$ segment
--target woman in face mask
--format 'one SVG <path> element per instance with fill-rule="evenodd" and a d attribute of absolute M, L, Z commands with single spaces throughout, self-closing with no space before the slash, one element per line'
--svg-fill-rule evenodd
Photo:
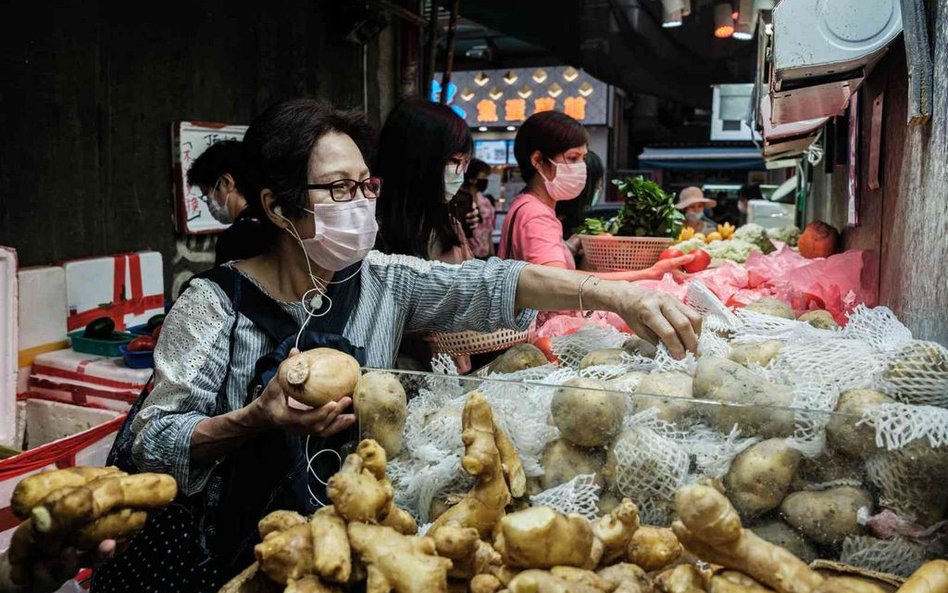
<path fill-rule="evenodd" d="M 665 341 L 674 357 L 696 349 L 701 317 L 676 299 L 623 282 L 600 281 L 586 274 L 495 258 L 452 265 L 371 251 L 377 235 L 376 204 L 385 184 L 365 164 L 368 128 L 362 114 L 338 111 L 308 98 L 272 106 L 253 121 L 243 139 L 254 179 L 249 208 L 265 222 L 261 256 L 217 268 L 213 273 L 193 279 L 166 317 L 155 353 L 155 384 L 131 423 L 131 461 L 137 470 L 173 474 L 182 495 L 197 496 L 220 491 L 215 472 L 248 451 L 262 456 L 261 462 L 232 465 L 251 475 L 250 489 L 227 491 L 220 504 L 241 505 L 246 499 L 272 501 L 266 475 L 275 475 L 281 482 L 304 479 L 304 487 L 283 492 L 279 507 L 309 514 L 321 503 L 320 487 L 338 469 L 342 451 L 359 438 L 349 397 L 314 410 L 295 407 L 275 381 L 260 377 L 254 367 L 279 356 L 287 343 L 307 350 L 314 341 L 351 353 L 366 367 L 392 368 L 400 337 L 406 332 L 527 330 L 537 311 L 577 307 L 615 311 L 643 338 Z M 182 541 L 184 530 L 171 527 L 149 538 L 136 538 L 122 560 L 135 576 L 113 567 L 96 570 L 95 593 L 125 590 L 125 578 L 133 578 L 140 592 L 214 590 L 247 565 L 228 564 L 193 538 Z M 288 337 L 275 339 L 257 314 L 263 309 L 291 322 Z M 289 460 L 256 445 L 262 438 L 295 443 Z M 248 533 L 209 539 L 226 545 L 253 540 L 257 516 L 249 516 Z M 241 513 L 218 515 L 226 519 L 218 528 L 232 529 Z M 138 545 L 161 548 L 161 554 L 145 554 Z"/>
<path fill-rule="evenodd" d="M 691 186 L 683 189 L 680 193 L 678 202 L 675 207 L 684 212 L 686 218 L 685 226 L 693 229 L 697 232 L 706 234 L 716 230 L 716 223 L 710 219 L 705 214 L 705 209 L 713 208 L 717 205 L 716 201 L 705 197 L 701 189 L 695 186 Z"/>
<path fill-rule="evenodd" d="M 385 186 L 378 200 L 379 248 L 382 252 L 410 255 L 430 260 L 457 264 L 474 257 L 462 223 L 473 225 L 478 219 L 476 202 L 467 201 L 462 207 L 456 198 L 463 184 L 473 144 L 471 134 L 465 122 L 447 106 L 417 98 L 406 98 L 395 107 L 382 128 L 373 172 L 385 180 Z"/>
<path fill-rule="evenodd" d="M 582 124 L 562 112 L 548 111 L 535 114 L 528 118 L 520 128 L 515 139 L 514 151 L 526 188 L 514 201 L 504 220 L 498 256 L 557 268 L 576 269 L 580 248 L 579 237 L 574 235 L 564 242 L 563 225 L 556 215 L 556 203 L 577 198 L 586 186 L 587 178 L 586 162 L 588 135 Z M 645 279 L 659 279 L 666 273 L 677 273 L 682 265 L 691 261 L 694 256 L 663 260 L 647 270 L 593 274 L 600 279 L 631 281 Z"/>

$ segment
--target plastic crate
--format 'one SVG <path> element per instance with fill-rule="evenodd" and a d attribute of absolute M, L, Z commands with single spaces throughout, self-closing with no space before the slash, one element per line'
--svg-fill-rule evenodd
<path fill-rule="evenodd" d="M 70 340 L 72 349 L 77 352 L 102 356 L 113 357 L 117 357 L 121 356 L 120 346 L 126 345 L 134 339 L 137 335 L 127 332 L 113 332 L 111 339 L 96 339 L 87 337 L 83 335 L 85 329 L 77 330 L 68 334 Z"/>
<path fill-rule="evenodd" d="M 674 240 L 670 238 L 648 237 L 628 237 L 580 235 L 585 260 L 593 271 L 603 272 L 622 271 L 631 271 L 649 268 L 657 262 L 662 252 L 673 244 Z"/>
<path fill-rule="evenodd" d="M 154 367 L 154 352 L 150 350 L 135 352 L 129 352 L 126 345 L 120 345 L 119 349 L 124 362 L 127 367 L 138 369 Z"/>

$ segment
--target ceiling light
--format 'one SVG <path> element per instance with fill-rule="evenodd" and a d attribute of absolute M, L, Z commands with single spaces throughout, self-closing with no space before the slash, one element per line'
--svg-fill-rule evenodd
<path fill-rule="evenodd" d="M 540 84 L 547 80 L 548 75 L 545 70 L 541 68 L 535 71 L 532 76 L 533 80 L 537 83 Z"/>
<path fill-rule="evenodd" d="M 732 5 L 728 2 L 723 2 L 716 5 L 714 13 L 715 17 L 715 24 L 714 35 L 718 38 L 730 38 L 734 32 L 734 24 L 732 14 Z"/>
<path fill-rule="evenodd" d="M 515 131 L 515 126 L 507 126 L 506 129 L 508 131 Z"/>
<path fill-rule="evenodd" d="M 491 99 L 496 100 L 500 99 L 503 95 L 503 91 L 495 86 L 491 88 L 488 94 Z"/>
<path fill-rule="evenodd" d="M 547 90 L 547 92 L 551 97 L 555 98 L 562 94 L 563 89 L 558 83 L 554 82 Z"/>
<path fill-rule="evenodd" d="M 594 87 L 586 80 L 578 89 L 579 94 L 584 97 L 587 97 L 593 93 Z"/>
<path fill-rule="evenodd" d="M 474 79 L 475 84 L 482 87 L 486 85 L 490 81 L 489 77 L 483 72 L 479 72 Z"/>
<path fill-rule="evenodd" d="M 683 0 L 662 0 L 662 5 L 663 21 L 662 26 L 665 28 L 670 28 L 677 27 L 682 25 L 683 9 Z"/>
<path fill-rule="evenodd" d="M 738 22 L 735 27 L 732 37 L 735 39 L 744 41 L 753 39 L 753 31 L 750 25 L 744 23 Z"/>
<path fill-rule="evenodd" d="M 469 101 L 474 98 L 475 94 L 474 91 L 467 87 L 466 87 L 460 92 L 460 97 L 465 101 Z"/>
<path fill-rule="evenodd" d="M 520 78 L 517 74 L 511 70 L 504 75 L 503 80 L 509 85 L 513 84 Z"/>
<path fill-rule="evenodd" d="M 484 132 L 488 131 L 488 128 L 485 126 L 480 126 L 477 131 Z"/>
<path fill-rule="evenodd" d="M 570 65 L 563 73 L 563 77 L 567 82 L 571 82 L 575 80 L 579 75 L 579 71 Z"/>
<path fill-rule="evenodd" d="M 525 85 L 518 90 L 518 94 L 521 98 L 525 99 L 529 97 L 533 92 L 529 86 Z"/>

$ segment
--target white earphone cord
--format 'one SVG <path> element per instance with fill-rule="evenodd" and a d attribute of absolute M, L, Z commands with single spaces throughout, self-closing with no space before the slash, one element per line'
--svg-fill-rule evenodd
<path fill-rule="evenodd" d="M 310 259 L 305 250 L 302 240 L 291 221 L 281 216 L 291 225 L 285 229 L 296 239 L 303 251 L 310 279 L 315 287 L 306 291 L 301 299 L 301 303 L 307 313 L 307 321 L 301 325 L 295 341 L 295 348 L 299 350 L 299 341 L 310 320 L 316 317 L 322 317 L 331 311 L 333 303 L 331 297 L 325 294 L 328 285 L 345 283 L 361 273 L 364 261 L 354 273 L 344 279 L 336 281 L 326 281 L 314 275 L 312 269 Z M 323 486 L 328 486 L 328 480 L 323 480 L 314 469 L 313 464 L 314 460 L 323 454 L 328 452 L 336 456 L 339 466 L 330 476 L 336 473 L 342 467 L 342 457 L 338 452 L 331 448 L 322 449 L 310 456 L 309 451 L 309 445 L 311 436 L 307 436 L 305 443 L 305 451 L 308 474 Z M 327 309 L 322 313 L 316 314 L 314 308 L 310 307 L 311 300 L 308 295 L 315 292 L 327 300 Z M 311 496 L 313 504 L 320 507 L 325 506 L 315 494 L 307 479 L 307 489 Z"/>

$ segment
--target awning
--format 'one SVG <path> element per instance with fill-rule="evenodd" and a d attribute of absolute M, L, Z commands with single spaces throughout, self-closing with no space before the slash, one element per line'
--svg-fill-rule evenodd
<path fill-rule="evenodd" d="M 646 147 L 639 156 L 639 168 L 668 169 L 743 169 L 747 170 L 760 169 L 765 169 L 765 163 L 759 150 L 754 147 L 719 147 L 677 148 L 660 148 Z"/>

